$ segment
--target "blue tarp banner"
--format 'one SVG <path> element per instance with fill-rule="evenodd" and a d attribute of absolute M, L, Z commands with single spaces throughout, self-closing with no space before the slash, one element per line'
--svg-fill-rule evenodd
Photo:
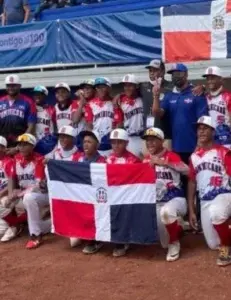
<path fill-rule="evenodd" d="M 57 35 L 58 37 L 57 25 L 55 21 L 51 22 L 47 22 L 35 23 L 14 26 L 0 27 L 0 68 L 5 68 L 38 65 L 56 63 L 57 61 L 57 41 L 58 43 Z"/>

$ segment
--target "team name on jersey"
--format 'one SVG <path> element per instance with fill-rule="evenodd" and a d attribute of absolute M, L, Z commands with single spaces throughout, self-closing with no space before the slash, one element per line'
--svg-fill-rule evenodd
<path fill-rule="evenodd" d="M 57 120 L 64 119 L 71 119 L 71 114 L 69 113 L 62 112 L 64 113 L 58 113 L 57 116 Z"/>
<path fill-rule="evenodd" d="M 207 170 L 212 171 L 219 174 L 222 174 L 222 168 L 221 166 L 214 163 L 208 162 L 202 162 L 202 163 L 195 167 L 195 171 L 197 175 L 200 171 L 202 171 Z"/>
<path fill-rule="evenodd" d="M 13 109 L 8 109 L 1 112 L 0 113 L 0 118 L 3 118 L 9 116 L 17 116 L 21 118 L 24 118 L 24 113 L 23 111 L 18 109 L 15 109 L 11 108 Z"/>
<path fill-rule="evenodd" d="M 171 172 L 165 171 L 157 171 L 156 173 L 157 179 L 172 180 L 173 180 L 173 177 Z"/>
<path fill-rule="evenodd" d="M 105 118 L 107 117 L 113 119 L 114 115 L 114 113 L 109 111 L 102 111 L 100 112 L 94 116 L 94 122 L 100 118 Z"/>
<path fill-rule="evenodd" d="M 35 180 L 34 174 L 19 174 L 21 175 L 17 175 L 19 181 L 30 180 L 32 181 Z"/>
<path fill-rule="evenodd" d="M 220 106 L 215 104 L 209 104 L 208 106 L 210 111 L 211 110 L 212 110 L 220 113 L 225 115 L 226 111 L 226 110 L 224 106 Z"/>
<path fill-rule="evenodd" d="M 50 122 L 51 123 L 49 119 L 45 119 L 43 118 L 37 117 L 37 123 L 39 124 L 41 124 L 45 125 L 50 126 Z"/>
<path fill-rule="evenodd" d="M 125 113 L 126 120 L 127 119 L 129 119 L 138 114 L 142 114 L 143 112 L 143 108 L 141 107 L 137 107 L 139 108 L 136 108 L 132 110 L 129 112 Z"/>

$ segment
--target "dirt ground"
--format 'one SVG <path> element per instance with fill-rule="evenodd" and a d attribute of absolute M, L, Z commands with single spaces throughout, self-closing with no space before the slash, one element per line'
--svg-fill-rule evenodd
<path fill-rule="evenodd" d="M 101 300 L 164 300 L 171 299 L 210 300 L 231 299 L 231 266 L 224 268 L 217 267 L 215 263 L 217 253 L 207 249 L 201 235 L 192 235 L 183 237 L 182 257 L 179 261 L 171 263 L 165 262 L 165 251 L 158 246 L 134 246 L 126 257 L 116 258 L 111 257 L 111 245 L 106 245 L 98 254 L 90 256 L 82 254 L 81 248 L 70 249 L 67 239 L 51 236 L 47 237 L 43 246 L 35 250 L 25 250 L 26 237 L 21 237 L 7 244 L 0 244 L 0 300 L 88 300 L 92 299 Z"/>

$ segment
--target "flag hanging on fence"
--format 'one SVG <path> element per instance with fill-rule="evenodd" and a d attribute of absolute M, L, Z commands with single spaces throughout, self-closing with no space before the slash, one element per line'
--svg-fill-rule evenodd
<path fill-rule="evenodd" d="M 51 206 L 53 232 L 68 237 L 77 237 L 88 240 L 93 240 L 121 243 L 150 244 L 157 241 L 157 232 L 155 190 L 155 171 L 148 164 L 112 165 L 94 163 L 90 164 L 59 161 L 52 160 L 48 162 L 47 170 L 48 176 L 48 187 Z"/>
<path fill-rule="evenodd" d="M 164 7 L 161 8 L 161 19 L 162 41 L 162 56 L 164 61 L 169 62 L 208 60 L 219 58 L 231 58 L 231 0 L 217 0 L 215 1 L 211 1 L 198 3 L 194 3 L 182 5 L 176 5 Z"/>

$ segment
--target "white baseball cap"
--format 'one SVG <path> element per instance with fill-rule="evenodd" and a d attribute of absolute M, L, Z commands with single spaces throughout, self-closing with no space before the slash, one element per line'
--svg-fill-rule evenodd
<path fill-rule="evenodd" d="M 139 82 L 137 78 L 134 74 L 127 74 L 123 77 L 122 82 L 122 83 L 126 83 L 139 84 Z"/>
<path fill-rule="evenodd" d="M 67 125 L 62 126 L 59 130 L 58 133 L 58 134 L 62 134 L 74 137 L 76 137 L 77 133 L 75 128 L 71 126 Z"/>
<path fill-rule="evenodd" d="M 166 139 L 165 138 L 164 133 L 161 129 L 154 127 L 150 127 L 152 128 L 147 129 L 144 133 L 143 137 L 141 138 L 146 139 L 146 137 L 151 136 L 156 137 L 162 140 Z"/>
<path fill-rule="evenodd" d="M 56 84 L 55 89 L 63 88 L 69 91 L 70 93 L 71 91 L 70 86 L 66 83 L 63 82 L 61 83 Z"/>
<path fill-rule="evenodd" d="M 150 65 L 148 65 L 144 68 L 148 69 L 152 67 L 153 68 L 160 69 L 163 64 L 163 62 L 162 61 L 158 59 L 153 59 L 155 60 L 151 60 L 149 64 Z"/>
<path fill-rule="evenodd" d="M 118 129 L 114 129 L 111 133 L 110 136 L 110 140 L 123 140 L 128 141 L 129 139 L 127 131 L 123 129 L 119 128 Z"/>
<path fill-rule="evenodd" d="M 7 140 L 2 136 L 0 136 L 0 145 L 5 146 L 3 147 L 7 147 Z"/>
<path fill-rule="evenodd" d="M 8 75 L 5 79 L 5 83 L 6 85 L 15 84 L 21 85 L 20 79 L 18 75 L 14 74 L 10 74 L 12 75 Z"/>
<path fill-rule="evenodd" d="M 32 136 L 34 135 L 27 133 L 23 133 L 25 134 L 20 135 L 17 140 L 17 142 L 23 142 L 28 143 L 34 146 L 36 145 L 37 141 L 35 137 L 36 136 Z"/>
<path fill-rule="evenodd" d="M 81 137 L 84 138 L 86 136 L 92 136 L 99 142 L 97 143 L 101 143 L 101 139 L 100 136 L 98 132 L 94 130 L 90 131 L 86 130 L 87 131 L 82 131 L 81 133 Z"/>
<path fill-rule="evenodd" d="M 211 117 L 209 116 L 202 116 L 198 119 L 197 124 L 203 124 L 208 126 L 214 129 L 215 129 L 215 126 L 213 121 Z"/>
<path fill-rule="evenodd" d="M 220 68 L 216 66 L 211 66 L 213 67 L 208 67 L 205 72 L 202 76 L 202 77 L 206 77 L 210 75 L 214 75 L 220 77 L 222 77 L 222 72 Z"/>

